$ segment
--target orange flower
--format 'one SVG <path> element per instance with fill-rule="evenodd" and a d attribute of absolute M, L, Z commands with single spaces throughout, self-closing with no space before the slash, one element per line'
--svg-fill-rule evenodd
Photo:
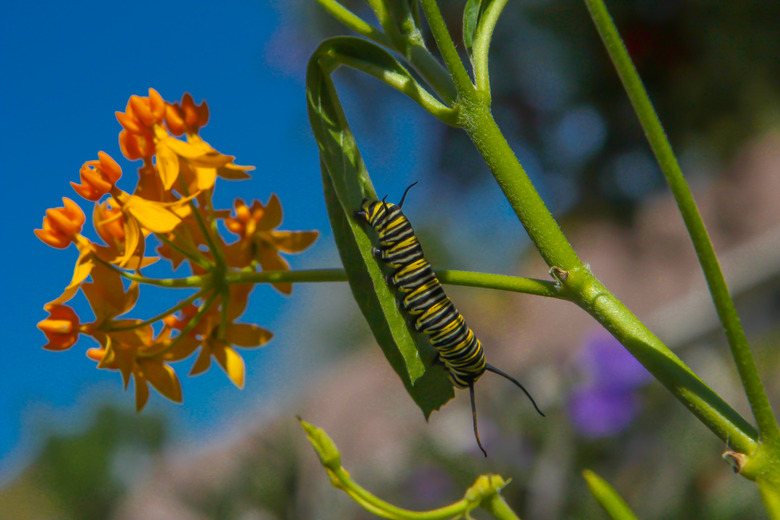
<path fill-rule="evenodd" d="M 48 209 L 44 218 L 42 229 L 33 230 L 37 237 L 46 244 L 56 248 L 66 248 L 73 240 L 74 242 L 81 231 L 86 218 L 80 207 L 70 199 L 63 197 L 64 207 Z"/>
<path fill-rule="evenodd" d="M 96 204 L 93 213 L 93 225 L 96 231 L 103 241 L 108 245 L 122 251 L 124 247 L 125 234 L 124 227 L 124 222 L 121 208 L 111 206 L 108 201 L 102 204 Z"/>
<path fill-rule="evenodd" d="M 104 195 L 109 193 L 121 176 L 122 172 L 121 168 L 116 161 L 104 152 L 98 151 L 99 160 L 88 161 L 83 164 L 80 170 L 81 185 L 71 182 L 71 185 L 76 192 L 84 198 L 91 201 L 97 201 Z"/>
<path fill-rule="evenodd" d="M 149 97 L 143 97 L 134 95 L 130 97 L 124 113 L 120 112 L 115 112 L 116 117 L 122 126 L 131 133 L 141 135 L 151 130 L 154 125 L 161 124 L 164 118 L 166 110 L 166 106 L 165 102 L 159 93 L 155 89 L 149 88 Z"/>
<path fill-rule="evenodd" d="M 71 307 L 63 305 L 50 305 L 45 308 L 49 313 L 49 317 L 36 325 L 46 335 L 48 342 L 43 348 L 48 350 L 59 351 L 63 351 L 72 347 L 76 342 L 80 332 L 80 325 L 78 317 Z"/>
<path fill-rule="evenodd" d="M 99 348 L 89 349 L 86 356 L 98 362 L 98 368 L 120 371 L 126 389 L 131 377 L 135 380 L 136 402 L 136 407 L 139 412 L 145 405 L 149 396 L 148 383 L 165 397 L 175 402 L 182 402 L 182 396 L 181 387 L 177 376 L 173 368 L 157 357 L 144 357 L 142 351 L 156 348 L 153 330 L 151 325 L 125 331 L 115 332 L 96 338 L 100 340 L 103 345 Z M 116 325 L 132 324 L 134 320 L 123 320 Z"/>
<path fill-rule="evenodd" d="M 278 198 L 274 193 L 266 206 L 255 200 L 250 208 L 243 201 L 237 198 L 235 204 L 236 217 L 225 217 L 225 225 L 232 232 L 241 236 L 240 240 L 228 246 L 225 255 L 229 264 L 234 267 L 245 267 L 255 260 L 266 271 L 289 270 L 289 265 L 278 253 L 296 253 L 304 250 L 314 242 L 318 235 L 318 231 L 274 231 L 282 223 L 282 208 Z M 292 293 L 292 283 L 273 283 L 276 289 L 285 294 Z"/>
<path fill-rule="evenodd" d="M 193 98 L 189 93 L 185 93 L 180 104 L 178 102 L 166 104 L 165 118 L 166 124 L 170 132 L 176 136 L 180 136 L 185 133 L 190 134 L 197 134 L 200 127 L 204 126 L 208 123 L 209 115 L 208 106 L 204 100 L 200 105 L 195 105 Z"/>
<path fill-rule="evenodd" d="M 144 159 L 150 161 L 155 152 L 154 127 L 162 124 L 166 110 L 166 103 L 157 91 L 149 88 L 149 97 L 131 96 L 124 112 L 115 112 L 117 119 L 123 128 L 119 136 L 120 147 L 124 155 L 130 160 Z"/>
<path fill-rule="evenodd" d="M 143 159 L 150 160 L 154 156 L 155 150 L 154 135 L 151 131 L 140 134 L 134 134 L 123 128 L 119 135 L 119 142 L 123 155 L 128 159 L 132 161 Z"/>

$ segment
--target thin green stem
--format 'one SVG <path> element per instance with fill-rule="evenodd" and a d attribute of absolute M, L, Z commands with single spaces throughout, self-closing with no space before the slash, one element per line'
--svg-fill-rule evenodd
<path fill-rule="evenodd" d="M 420 0 L 427 20 L 444 62 L 451 75 L 460 96 L 470 96 L 475 90 L 468 73 L 458 53 L 436 1 L 437 0 Z"/>
<path fill-rule="evenodd" d="M 377 56 L 377 58 L 393 59 L 392 65 L 385 62 L 371 61 L 364 55 L 354 52 L 354 47 L 359 42 L 336 39 L 328 50 L 329 57 L 337 64 L 352 67 L 376 78 L 406 95 L 419 104 L 430 113 L 446 124 L 453 126 L 456 122 L 456 111 L 442 103 L 415 80 L 413 76 L 389 55 L 385 56 Z M 387 65 L 395 66 L 394 70 Z M 349 47 L 346 43 L 352 43 Z"/>
<path fill-rule="evenodd" d="M 387 47 L 391 47 L 391 42 L 383 32 L 368 23 L 335 0 L 316 0 L 332 16 L 337 20 L 349 28 L 361 35 L 379 44 Z"/>
<path fill-rule="evenodd" d="M 560 290 L 557 283 L 549 281 L 504 275 L 451 270 L 436 270 L 436 275 L 440 282 L 446 284 L 500 290 L 564 299 L 570 299 L 568 294 Z"/>
<path fill-rule="evenodd" d="M 204 257 L 199 252 L 193 253 L 181 247 L 173 241 L 169 239 L 163 234 L 156 234 L 156 238 L 177 252 L 203 269 L 209 269 L 211 263 Z"/>
<path fill-rule="evenodd" d="M 176 279 L 157 279 L 125 272 L 109 264 L 105 264 L 113 268 L 123 277 L 129 280 L 145 284 L 169 288 L 186 288 L 201 287 L 205 286 L 210 275 L 199 275 Z"/>
<path fill-rule="evenodd" d="M 763 386 L 735 307 L 707 232 L 687 183 L 682 173 L 671 146 L 644 87 L 612 20 L 602 0 L 585 0 L 588 9 L 634 108 L 650 145 L 677 203 L 701 265 L 716 309 L 725 331 L 741 380 L 755 417 L 763 440 L 780 444 L 780 430 Z"/>
<path fill-rule="evenodd" d="M 329 469 L 330 476 L 337 482 L 337 487 L 345 491 L 348 495 L 373 513 L 382 517 L 395 520 L 442 520 L 454 517 L 464 512 L 469 504 L 463 499 L 447 506 L 438 509 L 427 511 L 413 511 L 398 507 L 380 499 L 355 482 L 346 470 L 340 467 L 333 470 Z"/>
<path fill-rule="evenodd" d="M 485 11 L 480 18 L 478 30 L 473 42 L 472 49 L 472 56 L 475 80 L 477 90 L 490 92 L 489 69 L 489 49 L 494 29 L 501 14 L 508 0 L 496 0 L 488 4 Z"/>
<path fill-rule="evenodd" d="M 311 270 L 270 271 L 256 272 L 251 272 L 241 271 L 228 273 L 225 278 L 226 283 L 230 284 L 257 283 L 269 283 L 290 282 L 294 283 L 305 282 L 343 282 L 347 281 L 347 276 L 344 269 L 315 269 Z"/>
<path fill-rule="evenodd" d="M 106 332 L 131 330 L 152 324 L 182 309 L 190 304 L 203 295 L 209 289 L 203 289 L 178 303 L 177 305 L 149 319 L 126 326 L 108 328 Z"/>
<path fill-rule="evenodd" d="M 161 355 L 171 350 L 181 342 L 200 322 L 215 300 L 219 295 L 216 291 L 212 291 L 204 303 L 199 307 L 197 312 L 189 321 L 183 330 L 179 334 L 170 344 L 159 350 L 152 352 L 139 352 L 138 357 L 141 358 L 149 358 Z M 200 291 L 201 295 L 205 294 L 206 290 Z"/>
<path fill-rule="evenodd" d="M 220 264 L 224 264 L 224 259 L 221 248 L 217 246 L 212 236 L 211 231 L 204 221 L 198 210 L 198 208 L 191 199 L 188 203 L 191 209 L 195 219 L 199 227 L 216 262 Z"/>

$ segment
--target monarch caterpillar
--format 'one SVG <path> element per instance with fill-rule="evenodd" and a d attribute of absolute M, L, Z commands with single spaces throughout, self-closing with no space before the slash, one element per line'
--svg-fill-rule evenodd
<path fill-rule="evenodd" d="M 487 453 L 482 445 L 478 431 L 474 389 L 474 384 L 486 370 L 495 373 L 516 384 L 529 399 L 538 413 L 544 416 L 531 395 L 516 379 L 486 362 L 481 343 L 447 296 L 426 259 L 421 246 L 409 221 L 401 210 L 406 196 L 416 182 L 406 189 L 398 205 L 381 200 L 364 199 L 359 210 L 355 212 L 355 217 L 365 222 L 379 235 L 378 247 L 373 248 L 372 254 L 394 270 L 387 278 L 388 284 L 394 286 L 398 292 L 399 303 L 414 321 L 414 329 L 429 336 L 431 344 L 437 350 L 439 359 L 446 366 L 450 381 L 457 389 L 469 388 L 474 432 L 478 446 L 487 458 Z"/>

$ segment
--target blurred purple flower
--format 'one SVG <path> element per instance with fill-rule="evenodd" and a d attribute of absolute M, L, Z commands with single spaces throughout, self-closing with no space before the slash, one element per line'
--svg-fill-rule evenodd
<path fill-rule="evenodd" d="M 639 411 L 640 403 L 636 390 L 650 379 L 650 375 L 642 365 L 634 358 L 611 336 L 603 331 L 590 337 L 583 346 L 578 366 L 583 375 L 583 383 L 575 387 L 569 399 L 569 414 L 576 429 L 586 437 L 598 438 L 616 435 L 628 427 Z"/>

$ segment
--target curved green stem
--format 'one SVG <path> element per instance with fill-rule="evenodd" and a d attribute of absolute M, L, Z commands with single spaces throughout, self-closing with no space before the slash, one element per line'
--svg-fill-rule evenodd
<path fill-rule="evenodd" d="M 451 75 L 457 90 L 461 97 L 471 95 L 475 90 L 467 71 L 459 55 L 442 16 L 438 6 L 436 0 L 420 0 L 427 20 L 444 62 Z"/>
<path fill-rule="evenodd" d="M 780 445 L 780 429 L 767 397 L 738 316 L 708 234 L 666 135 L 644 87 L 612 20 L 602 0 L 585 0 L 592 18 L 615 66 L 657 160 L 677 203 L 701 265 L 719 317 L 722 323 L 744 388 L 763 439 Z"/>
<path fill-rule="evenodd" d="M 480 18 L 477 32 L 475 35 L 472 47 L 472 54 L 475 82 L 478 90 L 488 92 L 490 91 L 489 72 L 489 65 L 488 61 L 490 44 L 495 27 L 500 16 L 508 0 L 495 0 L 488 4 L 484 12 Z"/>
<path fill-rule="evenodd" d="M 330 73 L 341 65 L 349 66 L 372 76 L 403 93 L 419 104 L 426 110 L 443 122 L 449 125 L 454 125 L 457 117 L 455 110 L 446 106 L 439 101 L 414 79 L 413 75 L 385 50 L 370 42 L 352 37 L 334 37 L 323 42 L 315 52 L 322 67 Z"/>
<path fill-rule="evenodd" d="M 366 22 L 363 19 L 356 15 L 336 0 L 315 0 L 332 16 L 337 20 L 349 28 L 361 35 L 377 43 L 386 47 L 391 47 L 391 42 L 384 33 Z"/>
<path fill-rule="evenodd" d="M 334 487 L 342 490 L 368 511 L 380 517 L 395 520 L 442 520 L 461 516 L 478 507 L 482 507 L 491 512 L 500 520 L 519 520 L 500 496 L 500 491 L 508 482 L 498 475 L 484 475 L 478 478 L 474 485 L 468 489 L 463 499 L 444 507 L 427 511 L 413 511 L 401 508 L 380 499 L 355 482 L 341 464 L 341 456 L 337 447 L 325 431 L 310 424 L 298 417 L 299 421 L 307 434 L 307 438 L 318 455 L 329 476 Z"/>

